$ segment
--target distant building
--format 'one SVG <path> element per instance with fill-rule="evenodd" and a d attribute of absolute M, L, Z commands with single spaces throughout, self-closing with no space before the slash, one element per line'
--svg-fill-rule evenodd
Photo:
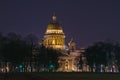
<path fill-rule="evenodd" d="M 76 44 L 72 38 L 68 44 L 67 46 L 65 43 L 65 35 L 62 29 L 61 23 L 60 25 L 56 20 L 56 16 L 54 15 L 53 14 L 52 21 L 50 24 L 48 24 L 43 40 L 42 43 L 45 47 L 50 48 L 52 48 L 56 50 L 60 50 L 61 52 L 61 56 L 60 56 L 58 61 L 59 65 L 59 67 L 57 71 L 69 72 L 74 71 L 79 71 L 79 66 L 78 66 L 80 59 L 79 59 L 81 54 L 80 50 L 76 50 Z"/>

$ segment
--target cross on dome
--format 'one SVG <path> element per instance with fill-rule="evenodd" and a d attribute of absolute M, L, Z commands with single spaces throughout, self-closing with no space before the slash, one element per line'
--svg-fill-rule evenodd
<path fill-rule="evenodd" d="M 56 17 L 55 13 L 53 13 L 53 17 L 52 18 L 53 22 L 56 22 Z"/>

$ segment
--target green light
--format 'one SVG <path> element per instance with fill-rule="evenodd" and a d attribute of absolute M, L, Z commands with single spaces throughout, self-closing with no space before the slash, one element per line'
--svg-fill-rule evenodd
<path fill-rule="evenodd" d="M 55 66 L 51 64 L 49 67 L 51 69 L 55 68 L 53 67 Z"/>
<path fill-rule="evenodd" d="M 21 64 L 20 63 L 19 68 L 22 68 L 24 66 Z"/>

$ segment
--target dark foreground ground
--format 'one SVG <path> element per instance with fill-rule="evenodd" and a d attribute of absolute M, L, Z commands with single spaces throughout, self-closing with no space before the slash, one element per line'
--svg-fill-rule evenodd
<path fill-rule="evenodd" d="M 0 80 L 120 80 L 120 73 L 84 73 L 74 72 L 70 73 L 60 72 L 41 72 L 39 73 L 0 73 Z"/>

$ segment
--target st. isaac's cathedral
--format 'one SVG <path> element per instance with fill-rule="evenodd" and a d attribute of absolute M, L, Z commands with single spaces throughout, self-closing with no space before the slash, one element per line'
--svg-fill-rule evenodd
<path fill-rule="evenodd" d="M 65 44 L 65 36 L 66 38 L 64 31 L 63 33 L 62 25 L 58 23 L 55 15 L 53 15 L 52 18 L 51 24 L 50 22 L 47 26 L 47 27 L 42 43 L 46 48 L 53 48 L 53 49 L 61 51 L 62 56 L 60 56 L 58 61 L 59 65 L 59 69 L 58 67 L 57 71 L 71 72 L 72 71 L 80 71 L 78 67 L 79 66 L 78 64 L 80 60 L 79 57 L 82 56 L 83 67 L 83 71 L 87 71 L 88 69 L 87 70 L 88 66 L 86 64 L 86 57 L 84 55 L 84 48 L 79 49 L 81 50 L 76 50 L 76 44 L 72 38 L 68 44 Z"/>

